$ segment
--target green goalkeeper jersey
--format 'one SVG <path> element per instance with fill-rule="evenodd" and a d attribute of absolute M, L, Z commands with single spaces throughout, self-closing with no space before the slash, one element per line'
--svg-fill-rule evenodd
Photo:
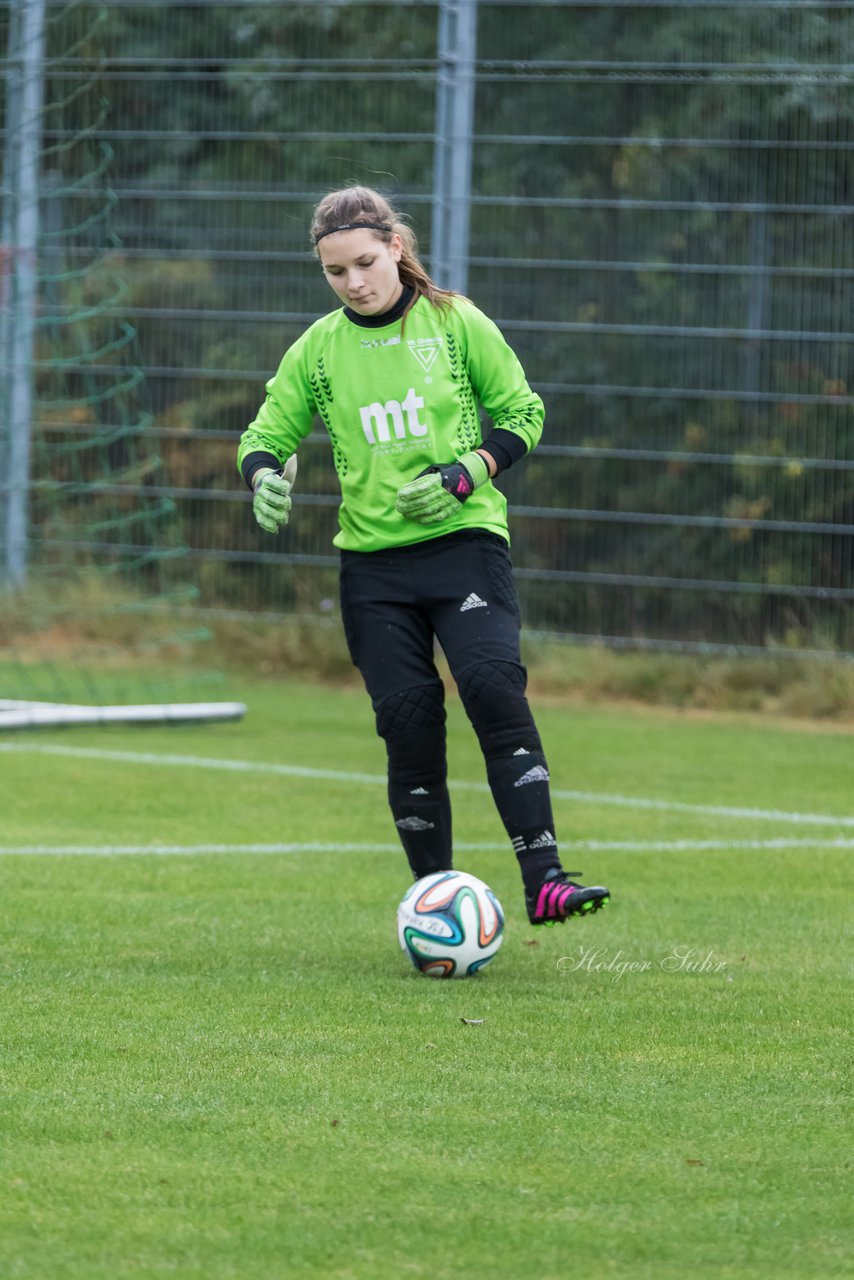
<path fill-rule="evenodd" d="M 544 412 L 541 398 L 530 389 L 521 364 L 495 324 L 466 298 L 456 298 L 450 308 L 438 309 L 421 295 L 407 312 L 404 329 L 399 318 L 382 327 L 362 326 L 340 309 L 316 321 L 285 354 L 276 375 L 268 382 L 266 400 L 240 440 L 237 466 L 283 465 L 311 430 L 318 414 L 330 435 L 342 496 L 335 544 L 344 550 L 371 551 L 418 542 L 467 528 L 486 529 L 508 539 L 505 497 L 488 480 L 441 525 L 423 526 L 395 512 L 398 490 L 430 465 L 448 463 L 483 443 L 479 406 L 487 412 L 495 427 L 516 434 L 529 452 L 541 436 Z"/>

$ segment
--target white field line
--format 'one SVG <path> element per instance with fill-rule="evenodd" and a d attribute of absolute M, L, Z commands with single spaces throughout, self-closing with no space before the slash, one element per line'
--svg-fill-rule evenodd
<path fill-rule="evenodd" d="M 211 758 L 188 755 L 147 753 L 67 746 L 55 744 L 0 742 L 0 753 L 28 753 L 112 762 L 159 766 L 170 768 L 183 767 L 299 778 L 307 780 L 327 781 L 386 786 L 385 775 L 322 769 L 264 762 Z M 803 824 L 854 828 L 854 816 L 845 816 L 700 804 L 614 794 L 604 794 L 552 788 L 552 798 L 609 807 L 688 813 L 724 818 L 762 820 L 794 825 Z M 451 789 L 489 793 L 487 783 L 459 782 L 451 783 Z"/>
<path fill-rule="evenodd" d="M 36 845 L 0 846 L 0 856 L 116 857 L 153 856 L 269 855 L 327 853 L 401 853 L 399 844 L 364 843 L 328 843 L 214 844 L 172 845 L 153 843 L 145 845 Z M 782 838 L 766 840 L 701 841 L 679 840 L 675 841 L 611 842 L 590 841 L 562 842 L 562 849 L 571 852 L 691 852 L 714 851 L 772 851 L 792 849 L 854 849 L 854 838 L 803 840 Z M 461 842 L 454 846 L 458 852 L 485 851 L 506 851 L 506 844 Z"/>

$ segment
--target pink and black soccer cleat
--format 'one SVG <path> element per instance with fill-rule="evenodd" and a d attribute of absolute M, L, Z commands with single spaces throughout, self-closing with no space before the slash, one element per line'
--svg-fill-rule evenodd
<path fill-rule="evenodd" d="M 609 890 L 602 886 L 583 886 L 569 878 L 582 873 L 557 870 L 549 872 L 540 887 L 532 894 L 526 894 L 526 904 L 530 923 L 535 926 L 544 925 L 549 926 L 563 921 L 572 916 L 590 914 L 609 904 L 610 898 Z"/>

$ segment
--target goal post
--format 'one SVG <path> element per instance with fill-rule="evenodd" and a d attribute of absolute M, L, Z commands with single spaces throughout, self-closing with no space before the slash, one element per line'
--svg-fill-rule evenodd
<path fill-rule="evenodd" d="M 246 706 L 238 702 L 213 702 L 94 706 L 7 700 L 0 700 L 0 731 L 6 730 L 79 726 L 177 724 L 239 720 L 245 715 Z"/>
<path fill-rule="evenodd" d="M 2 412 L 7 426 L 3 463 L 2 504 L 3 577 L 9 586 L 21 587 L 26 579 L 27 537 L 27 509 L 30 472 L 30 439 L 32 408 L 32 372 L 37 285 L 37 261 L 39 234 L 39 157 L 41 145 L 45 16 L 45 0 L 11 0 L 9 11 L 9 44 L 5 73 L 6 84 L 3 225 L 2 319 L 0 323 L 0 377 L 3 394 Z"/>

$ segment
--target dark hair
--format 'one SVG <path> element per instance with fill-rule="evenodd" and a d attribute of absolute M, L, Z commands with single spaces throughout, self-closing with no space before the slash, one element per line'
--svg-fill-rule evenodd
<path fill-rule="evenodd" d="M 450 290 L 442 289 L 434 283 L 419 259 L 417 240 L 405 216 L 393 207 L 389 201 L 374 189 L 363 186 L 353 186 L 328 193 L 317 205 L 311 222 L 311 234 L 315 255 L 319 257 L 317 243 L 322 237 L 356 223 L 368 223 L 372 235 L 388 244 L 394 234 L 398 234 L 402 242 L 402 254 L 398 265 L 401 282 L 414 288 L 413 302 L 420 296 L 424 296 L 437 309 L 444 310 L 452 306 L 454 299 L 460 295 Z"/>

